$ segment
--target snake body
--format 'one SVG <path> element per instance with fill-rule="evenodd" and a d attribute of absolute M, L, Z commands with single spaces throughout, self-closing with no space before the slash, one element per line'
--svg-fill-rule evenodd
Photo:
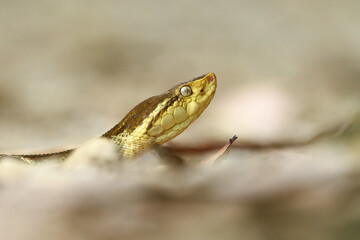
<path fill-rule="evenodd" d="M 154 145 L 160 145 L 172 139 L 183 132 L 189 125 L 197 119 L 210 103 L 213 98 L 216 91 L 217 84 L 217 80 L 214 73 L 209 73 L 186 82 L 181 83 L 173 87 L 164 93 L 149 98 L 135 106 L 117 125 L 101 136 L 109 139 L 119 146 L 120 155 L 126 158 L 134 158 L 145 151 L 150 149 Z M 59 158 L 64 159 L 76 149 L 71 149 L 66 151 L 46 154 L 26 155 L 9 155 L 12 157 L 18 158 L 28 162 L 34 162 L 51 158 Z"/>

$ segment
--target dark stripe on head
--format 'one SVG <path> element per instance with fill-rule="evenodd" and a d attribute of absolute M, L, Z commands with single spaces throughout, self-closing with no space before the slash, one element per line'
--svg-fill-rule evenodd
<path fill-rule="evenodd" d="M 126 130 L 128 134 L 132 133 L 150 114 L 150 113 L 154 111 L 157 106 L 167 98 L 171 97 L 173 93 L 171 92 L 166 92 L 166 93 L 148 98 L 139 104 L 130 111 L 121 122 L 116 125 L 102 136 L 112 138 L 110 137 L 118 135 L 120 134 Z"/>

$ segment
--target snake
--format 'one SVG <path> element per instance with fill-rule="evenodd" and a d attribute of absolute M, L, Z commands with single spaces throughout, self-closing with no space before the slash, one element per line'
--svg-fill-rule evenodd
<path fill-rule="evenodd" d="M 136 105 L 121 121 L 100 137 L 108 139 L 118 147 L 120 157 L 128 159 L 132 159 L 151 149 L 155 145 L 161 145 L 169 141 L 179 135 L 195 121 L 209 105 L 215 94 L 217 86 L 217 79 L 215 74 L 211 72 L 195 78 L 189 81 L 178 84 L 161 94 L 149 98 Z M 64 151 L 42 154 L 9 154 L 11 155 L 0 154 L 0 158 L 5 156 L 19 159 L 29 163 L 34 163 L 51 158 L 65 160 L 76 148 Z"/>

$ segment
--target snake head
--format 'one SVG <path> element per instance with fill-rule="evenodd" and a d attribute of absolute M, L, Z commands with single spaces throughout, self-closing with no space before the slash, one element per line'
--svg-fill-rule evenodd
<path fill-rule="evenodd" d="M 146 134 L 155 138 L 155 144 L 161 144 L 170 140 L 181 133 L 193 122 L 197 119 L 210 103 L 213 98 L 216 91 L 217 83 L 216 75 L 213 73 L 208 73 L 187 82 L 182 83 L 172 88 L 168 91 L 172 96 L 168 98 L 168 100 L 162 103 L 162 108 L 149 126 Z"/>
<path fill-rule="evenodd" d="M 217 80 L 214 73 L 208 73 L 187 82 L 181 83 L 175 86 L 162 94 L 148 98 L 139 104 L 130 111 L 120 123 L 103 135 L 103 137 L 111 138 L 116 143 L 120 146 L 122 155 L 127 158 L 131 158 L 138 155 L 144 151 L 151 148 L 155 144 L 162 144 L 172 139 L 181 133 L 193 122 L 197 119 L 210 103 L 214 96 L 217 85 Z"/>

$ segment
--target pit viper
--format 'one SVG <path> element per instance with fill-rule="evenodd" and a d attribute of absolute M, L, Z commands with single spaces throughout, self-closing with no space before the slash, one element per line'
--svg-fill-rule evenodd
<path fill-rule="evenodd" d="M 215 94 L 217 86 L 217 81 L 215 73 L 208 73 L 186 82 L 181 83 L 173 87 L 164 93 L 149 98 L 143 101 L 136 106 L 116 125 L 111 129 L 101 136 L 109 139 L 118 146 L 120 155 L 124 158 L 133 158 L 150 149 L 154 145 L 161 145 L 167 142 L 183 132 L 190 124 L 196 120 L 207 107 L 212 100 Z M 27 162 L 32 163 L 54 157 L 63 160 L 67 158 L 75 149 L 71 149 L 64 151 L 44 154 L 24 155 L 8 155 L 0 154 L 0 158 L 6 156 L 17 158 Z"/>

